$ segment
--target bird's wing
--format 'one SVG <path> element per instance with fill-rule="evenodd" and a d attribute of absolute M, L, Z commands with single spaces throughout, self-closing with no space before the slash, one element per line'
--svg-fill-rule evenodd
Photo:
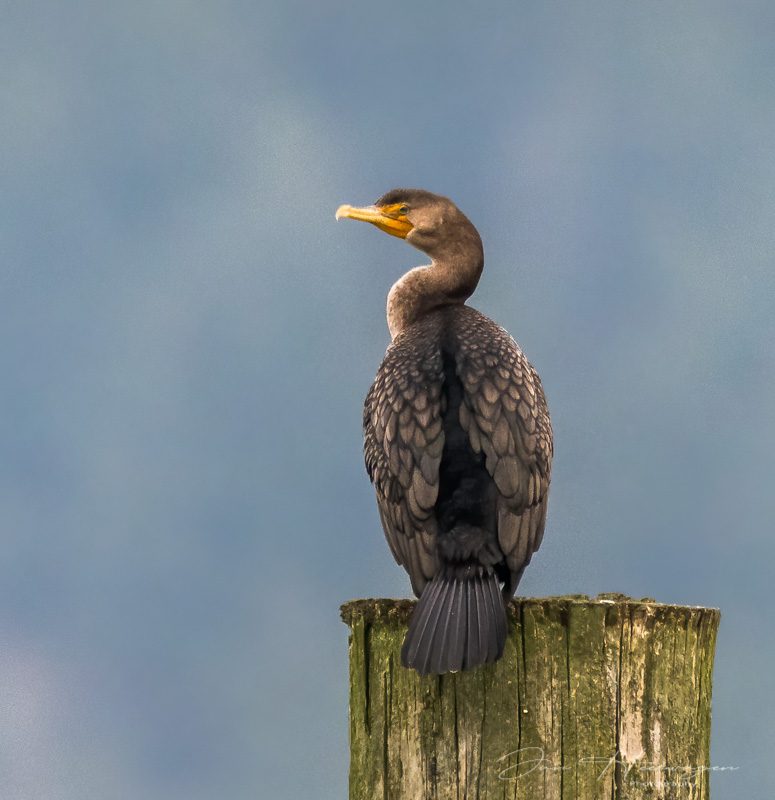
<path fill-rule="evenodd" d="M 367 471 L 375 486 L 380 516 L 387 540 L 397 562 L 406 568 L 417 597 L 436 571 L 436 522 L 433 512 L 439 489 L 439 468 L 444 442 L 441 414 L 441 394 L 443 371 L 441 352 L 424 342 L 398 336 L 388 351 L 365 401 L 364 410 L 364 452 Z"/>
<path fill-rule="evenodd" d="M 464 396 L 460 411 L 461 426 L 468 434 L 473 450 L 486 456 L 486 467 L 497 487 L 498 540 L 512 575 L 512 590 L 542 539 L 545 522 L 553 447 L 551 426 L 545 397 L 538 375 L 509 334 L 490 320 L 475 312 L 458 337 L 456 368 L 464 388 Z"/>

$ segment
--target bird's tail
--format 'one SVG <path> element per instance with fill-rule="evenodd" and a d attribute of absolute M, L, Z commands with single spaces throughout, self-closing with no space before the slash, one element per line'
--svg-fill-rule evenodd
<path fill-rule="evenodd" d="M 491 570 L 481 565 L 467 570 L 441 569 L 425 587 L 415 609 L 402 647 L 401 658 L 402 664 L 423 674 L 438 674 L 469 669 L 482 664 L 494 662 L 502 655 L 507 635 L 505 606 L 497 578 Z"/>

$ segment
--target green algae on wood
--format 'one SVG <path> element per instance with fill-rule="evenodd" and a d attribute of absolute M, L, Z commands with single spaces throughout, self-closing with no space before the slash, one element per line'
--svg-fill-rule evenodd
<path fill-rule="evenodd" d="M 421 800 L 552 800 L 642 800 L 660 798 L 709 799 L 710 702 L 714 649 L 720 614 L 716 609 L 664 605 L 647 598 L 639 601 L 619 594 L 605 594 L 592 601 L 583 595 L 515 600 L 509 608 L 509 636 L 502 660 L 463 673 L 424 677 L 400 665 L 400 649 L 415 602 L 407 600 L 356 600 L 342 606 L 342 618 L 350 627 L 350 799 Z"/>

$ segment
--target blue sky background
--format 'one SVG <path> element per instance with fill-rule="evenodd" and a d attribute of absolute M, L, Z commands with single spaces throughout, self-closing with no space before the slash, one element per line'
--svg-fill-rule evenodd
<path fill-rule="evenodd" d="M 714 800 L 767 796 L 773 746 L 775 626 L 771 609 L 775 514 L 775 270 L 775 11 L 769 2 L 738 2 L 345 3 L 137 0 L 132 3 L 36 2 L 3 5 L 0 32 L 0 639 L 0 794 L 10 800 L 343 798 L 347 779 L 347 630 L 338 617 L 338 604 L 359 596 L 408 596 L 408 580 L 386 549 L 361 456 L 361 403 L 389 340 L 383 309 L 389 285 L 423 256 L 367 225 L 333 222 L 340 203 L 367 204 L 394 186 L 415 186 L 451 196 L 478 227 L 486 244 L 486 270 L 472 304 L 509 329 L 541 373 L 554 420 L 556 455 L 547 534 L 519 589 L 528 596 L 613 591 L 723 609 L 714 684 L 712 763 L 740 769 L 712 776 Z"/>

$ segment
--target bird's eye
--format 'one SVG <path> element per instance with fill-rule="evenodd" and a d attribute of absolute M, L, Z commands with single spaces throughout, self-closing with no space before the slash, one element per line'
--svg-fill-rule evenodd
<path fill-rule="evenodd" d="M 408 213 L 409 209 L 408 205 L 404 205 L 400 207 L 399 212 L 400 214 L 404 215 Z"/>

